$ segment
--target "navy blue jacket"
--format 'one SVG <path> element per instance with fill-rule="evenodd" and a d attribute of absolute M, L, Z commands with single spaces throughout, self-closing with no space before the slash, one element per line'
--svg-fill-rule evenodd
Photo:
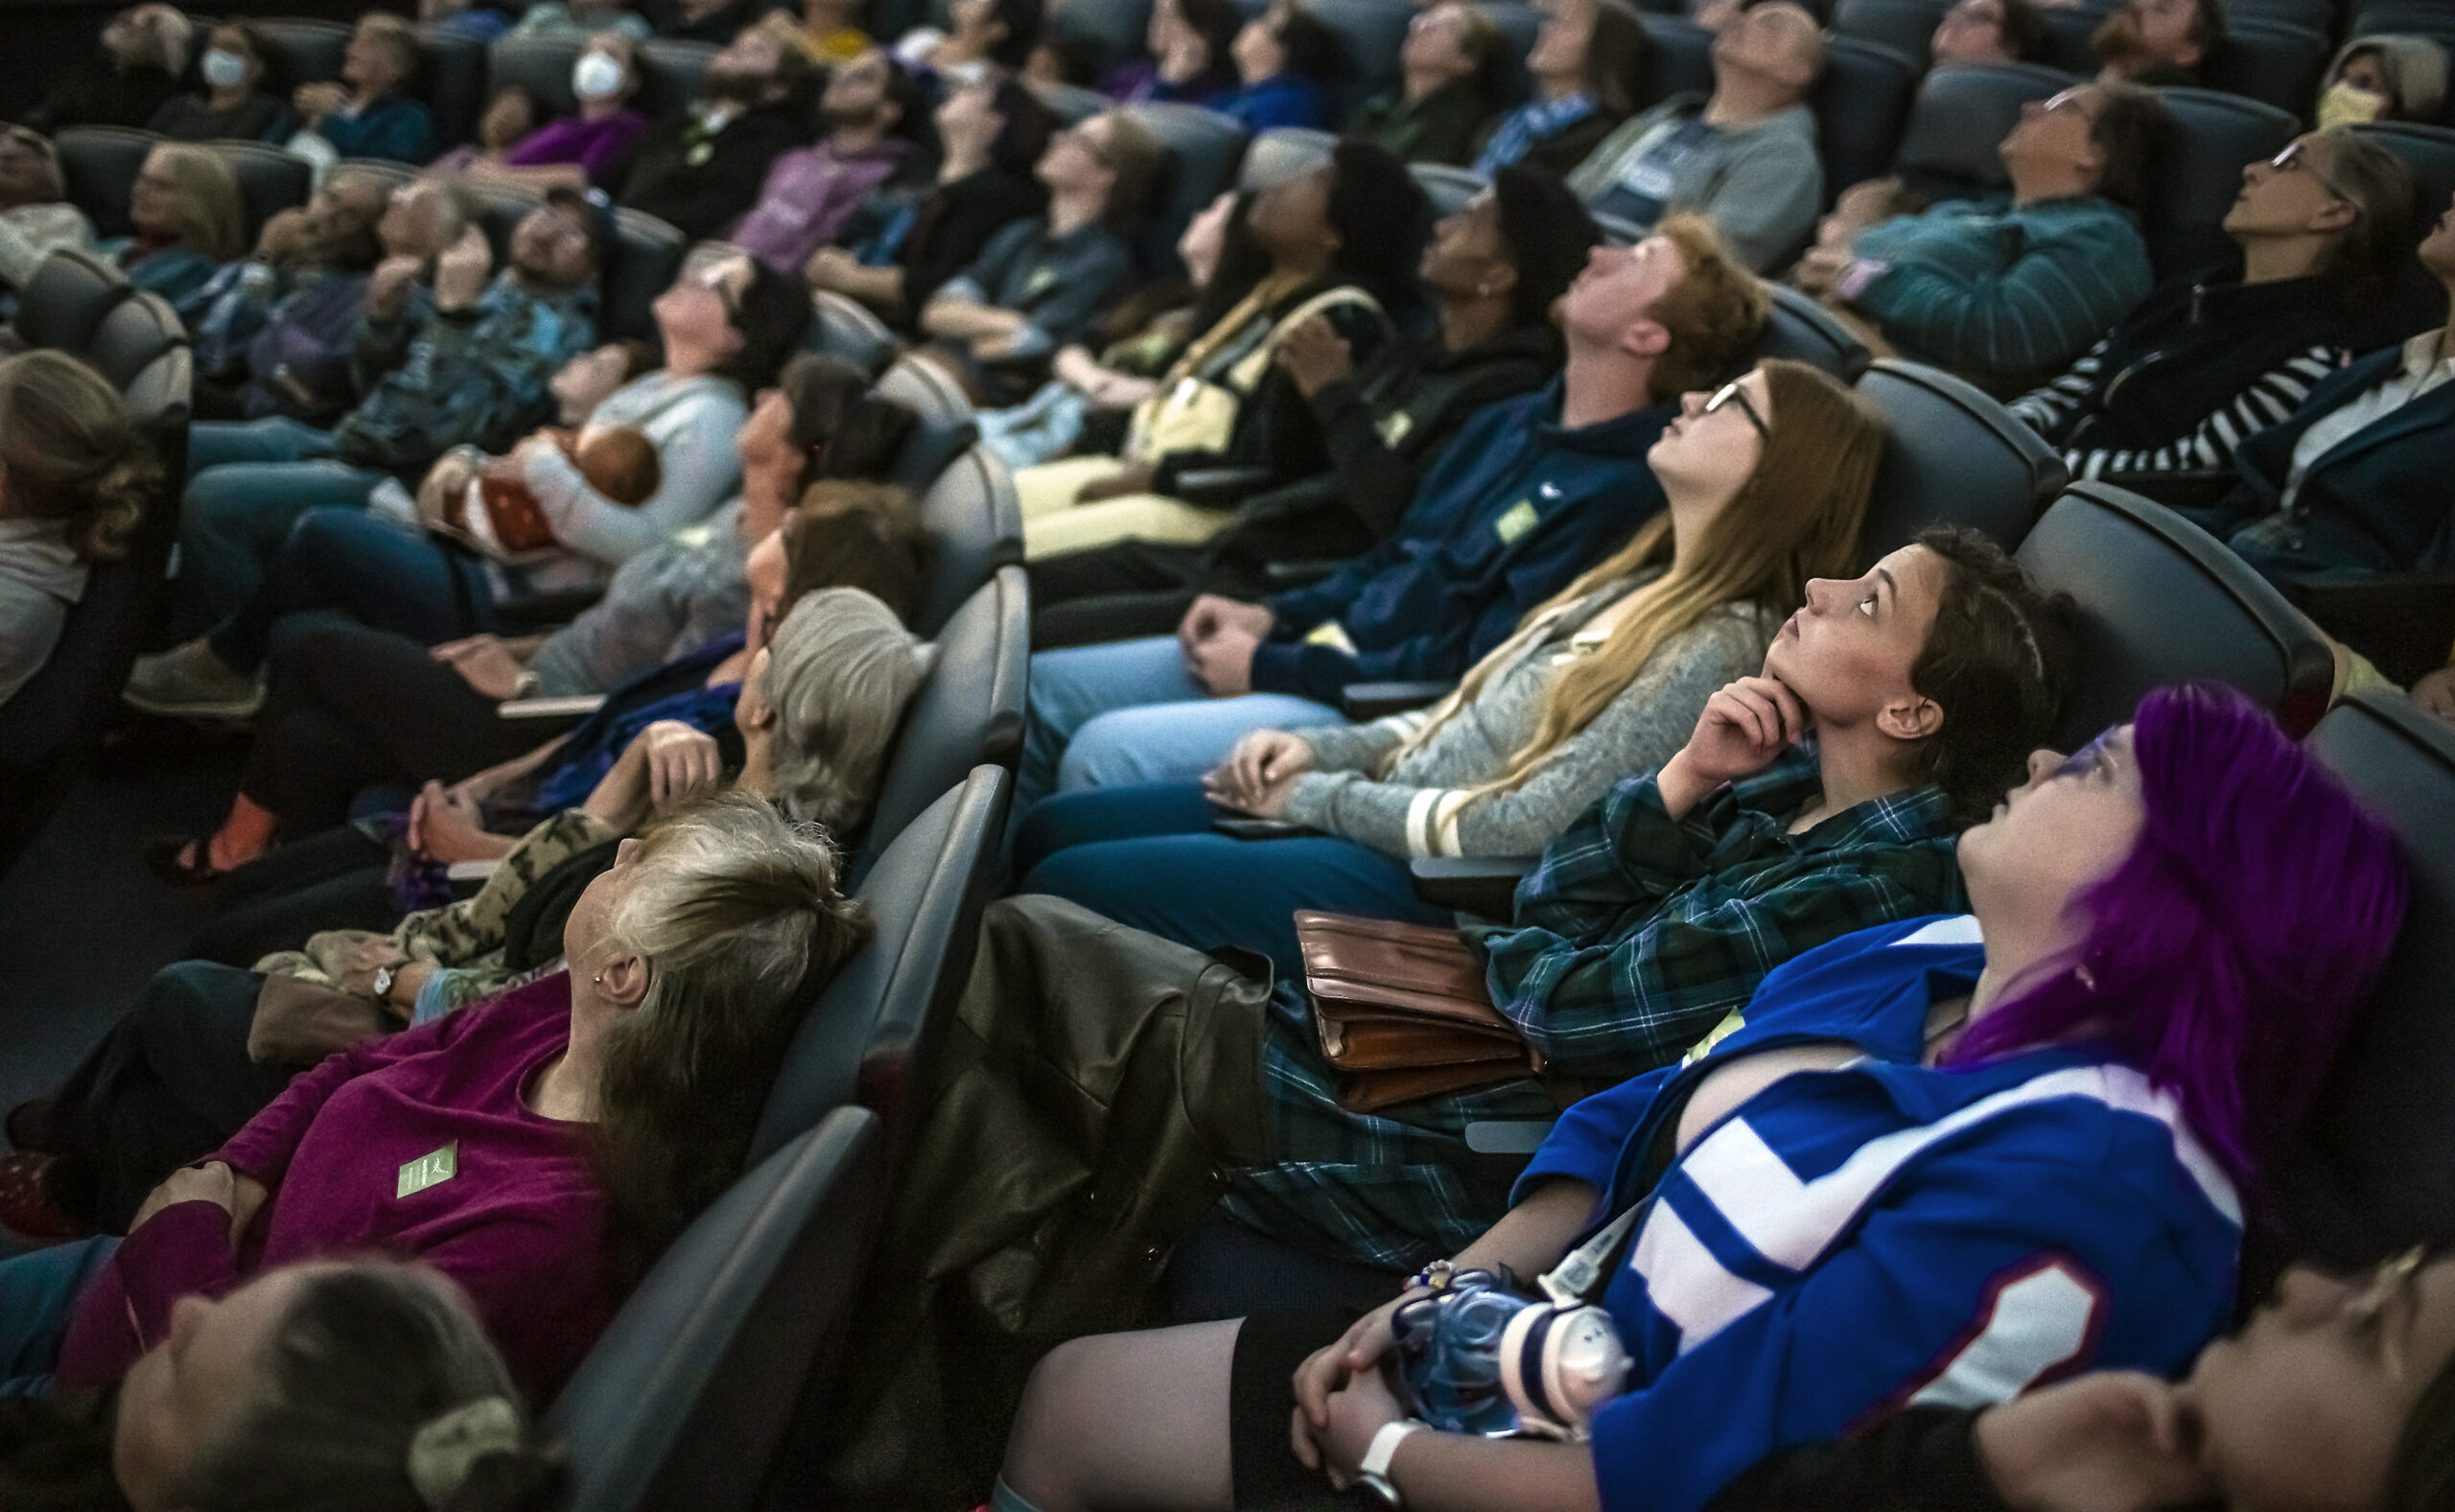
<path fill-rule="evenodd" d="M 1255 690 L 1295 693 L 1336 705 L 1349 682 L 1388 679 L 1455 679 L 1512 632 L 1526 613 L 1622 545 L 1667 502 L 1645 456 L 1676 411 L 1662 405 L 1572 430 L 1558 425 L 1564 384 L 1556 379 L 1547 389 L 1490 405 L 1470 418 L 1424 478 L 1394 534 L 1321 583 L 1268 599 L 1275 619 L 1271 638 L 1255 650 L 1251 676 Z M 1335 621 L 1352 651 L 1315 634 Z"/>
<path fill-rule="evenodd" d="M 2319 456 L 2303 479 L 2284 542 L 2266 524 L 2244 532 L 2235 547 L 2264 570 L 2408 571 L 2446 566 L 2452 541 L 2450 478 L 2455 478 L 2455 382 L 2432 389 Z M 2279 507 L 2296 447 L 2311 424 L 2398 374 L 2404 352 L 2398 344 L 2365 356 L 2314 388 L 2303 406 L 2287 420 L 2244 441 L 2235 456 L 2245 483 L 2218 508 L 2227 515 L 2207 523 L 2220 534 Z"/>

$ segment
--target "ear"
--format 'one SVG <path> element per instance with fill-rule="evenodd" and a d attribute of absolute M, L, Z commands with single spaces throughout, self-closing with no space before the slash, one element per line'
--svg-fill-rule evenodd
<path fill-rule="evenodd" d="M 1906 742 L 1923 741 L 1939 732 L 1945 721 L 1944 711 L 1931 700 L 1911 691 L 1886 703 L 1878 712 L 1876 720 L 1878 730 L 1888 737 Z"/>
<path fill-rule="evenodd" d="M 1511 294 L 1520 282 L 1520 271 L 1512 265 L 1502 263 L 1493 266 L 1479 282 L 1476 291 L 1478 296 L 1484 298 L 1499 298 Z"/>
<path fill-rule="evenodd" d="M 2359 209 L 2350 202 L 2338 199 L 2332 201 L 2311 218 L 2310 229 L 2317 231 L 2336 231 L 2348 228 L 2358 219 Z"/>
<path fill-rule="evenodd" d="M 593 982 L 598 1000 L 609 1007 L 627 1012 L 636 1010 L 643 999 L 651 981 L 651 970 L 644 959 L 633 952 L 620 951 L 603 962 Z"/>
<path fill-rule="evenodd" d="M 1648 360 L 1658 358 L 1669 349 L 1672 338 L 1666 327 L 1648 317 L 1635 320 L 1624 330 L 1620 340 L 1621 349 L 1630 356 Z"/>

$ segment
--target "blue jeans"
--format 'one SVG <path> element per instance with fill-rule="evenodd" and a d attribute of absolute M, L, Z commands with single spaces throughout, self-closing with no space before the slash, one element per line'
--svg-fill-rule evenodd
<path fill-rule="evenodd" d="M 190 430 L 190 475 L 182 512 L 176 616 L 180 639 L 201 633 L 233 614 L 261 584 L 295 521 L 309 509 L 327 506 L 361 507 L 386 475 L 330 460 L 330 434 L 284 417 L 242 423 L 200 423 Z"/>
<path fill-rule="evenodd" d="M 288 532 L 266 580 L 237 611 L 213 631 L 208 640 L 217 657 L 234 671 L 250 672 L 265 659 L 277 624 L 287 616 L 336 611 L 373 628 L 396 633 L 429 644 L 484 629 L 490 622 L 491 593 L 480 568 L 472 560 L 455 556 L 413 527 L 350 508 L 317 508 L 301 515 Z"/>
<path fill-rule="evenodd" d="M 26 1253 L 0 1263 L 0 1396 L 46 1394 L 79 1296 L 122 1243 L 116 1236 L 99 1236 Z"/>
<path fill-rule="evenodd" d="M 1120 786 L 1059 795 L 1037 806 L 1017 827 L 1017 866 L 1027 872 L 1017 891 L 1064 896 L 1123 923 L 1204 950 L 1230 943 L 1269 954 L 1282 981 L 1302 981 L 1302 960 L 1291 919 L 1297 909 L 1313 909 L 1430 924 L 1448 924 L 1453 916 L 1415 898 L 1407 864 L 1338 836 L 1243 841 L 1209 830 L 1213 810 L 1195 783 L 1174 782 Z"/>
<path fill-rule="evenodd" d="M 1340 711 L 1305 699 L 1272 692 L 1211 700 L 1185 670 L 1180 647 L 1172 636 L 1037 653 L 1031 659 L 1026 739 L 1016 789 L 1017 813 L 1054 792 L 1195 778 L 1216 765 L 1245 733 L 1261 728 L 1294 728 L 1343 722 Z"/>

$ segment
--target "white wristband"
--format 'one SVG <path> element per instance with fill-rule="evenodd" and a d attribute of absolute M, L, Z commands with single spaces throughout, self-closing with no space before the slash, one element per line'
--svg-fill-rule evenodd
<path fill-rule="evenodd" d="M 1395 1420 L 1385 1425 L 1376 1432 L 1359 1465 L 1359 1476 L 1387 1480 L 1389 1468 L 1398 1445 L 1406 1437 L 1426 1428 L 1424 1423 L 1410 1418 Z"/>

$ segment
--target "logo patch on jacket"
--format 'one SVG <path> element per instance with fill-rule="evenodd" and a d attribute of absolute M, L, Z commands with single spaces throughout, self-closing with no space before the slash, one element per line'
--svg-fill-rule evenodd
<path fill-rule="evenodd" d="M 1534 527 L 1540 522 L 1538 513 L 1531 499 L 1521 499 L 1499 517 L 1494 525 L 1495 534 L 1505 547 L 1512 545 Z"/>

